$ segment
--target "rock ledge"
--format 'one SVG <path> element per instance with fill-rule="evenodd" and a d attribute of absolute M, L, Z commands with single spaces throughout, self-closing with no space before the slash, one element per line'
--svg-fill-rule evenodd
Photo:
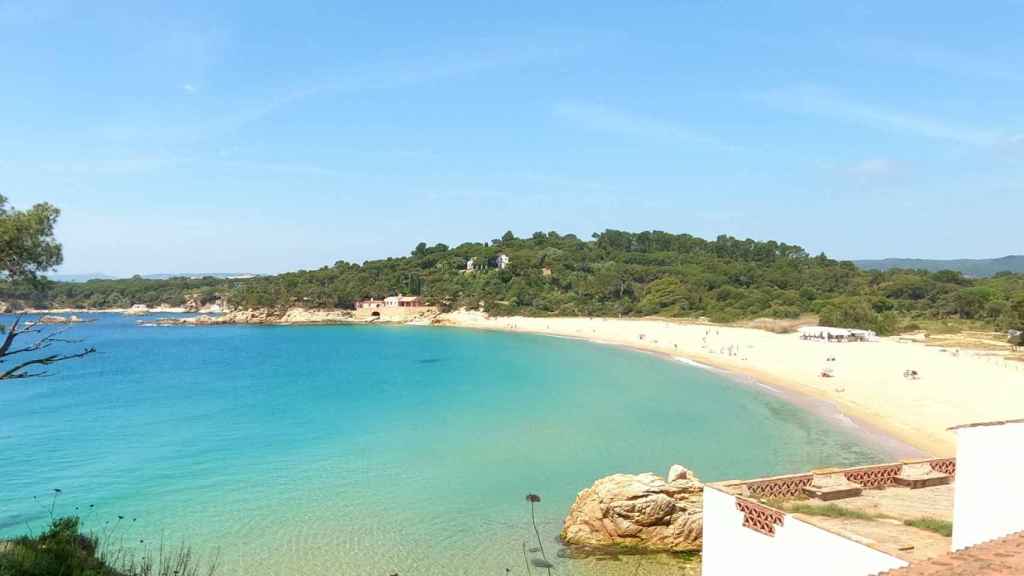
<path fill-rule="evenodd" d="M 601 478 L 590 487 L 580 492 L 570 510 L 560 535 L 566 544 L 594 549 L 607 548 L 629 548 L 637 551 L 658 552 L 680 552 L 700 550 L 702 542 L 702 483 L 681 465 L 673 465 L 666 480 L 653 473 L 635 475 L 617 474 Z"/>

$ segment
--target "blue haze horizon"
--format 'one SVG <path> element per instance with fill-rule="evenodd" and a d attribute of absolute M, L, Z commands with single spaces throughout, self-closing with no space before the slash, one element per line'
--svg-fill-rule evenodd
<path fill-rule="evenodd" d="M 58 487 L 57 514 L 83 513 L 87 527 L 142 548 L 186 540 L 205 556 L 219 554 L 220 574 L 486 574 L 523 573 L 522 541 L 532 545 L 526 493 L 541 494 L 537 521 L 558 574 L 604 575 L 633 573 L 634 561 L 574 560 L 558 556 L 560 524 L 577 492 L 608 473 L 665 472 L 674 462 L 685 465 L 706 481 L 771 475 L 827 465 L 857 465 L 885 457 L 853 432 L 773 396 L 713 372 L 637 352 L 573 340 L 531 335 L 424 327 L 353 326 L 148 328 L 135 326 L 134 319 L 99 313 L 94 324 L 76 326 L 73 333 L 101 351 L 94 357 L 60 366 L 52 378 L 4 384 L 0 395 L 0 538 L 46 527 L 51 490 Z M 673 573 L 681 568 L 677 559 L 654 558 L 646 574 Z M 114 528 L 118 514 L 127 519 Z"/>

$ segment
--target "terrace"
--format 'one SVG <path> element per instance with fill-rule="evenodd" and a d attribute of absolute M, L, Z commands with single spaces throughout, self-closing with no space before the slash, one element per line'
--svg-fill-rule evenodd
<path fill-rule="evenodd" d="M 714 550 L 716 541 L 742 543 L 751 553 L 789 565 L 794 558 L 812 551 L 835 562 L 864 565 L 864 575 L 943 555 L 951 549 L 956 460 L 945 459 L 917 460 L 851 468 L 827 468 L 806 473 L 749 480 L 734 480 L 708 484 L 705 493 L 705 547 L 712 546 L 711 557 L 721 558 Z M 714 574 L 715 562 L 713 558 L 709 567 Z"/>

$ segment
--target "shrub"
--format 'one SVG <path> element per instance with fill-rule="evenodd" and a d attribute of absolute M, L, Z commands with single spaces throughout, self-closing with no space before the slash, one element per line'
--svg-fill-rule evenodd
<path fill-rule="evenodd" d="M 800 317 L 800 309 L 794 306 L 774 306 L 769 311 L 769 317 L 781 319 L 794 319 Z"/>
<path fill-rule="evenodd" d="M 849 518 L 863 520 L 873 520 L 879 517 L 878 515 L 839 506 L 835 504 L 820 505 L 798 502 L 784 505 L 785 510 L 788 512 L 816 516 L 821 516 L 833 518 Z"/>
<path fill-rule="evenodd" d="M 94 536 L 81 533 L 79 517 L 65 517 L 53 520 L 49 529 L 38 537 L 21 537 L 5 542 L 0 540 L 0 576 L 198 576 L 202 574 L 211 575 L 216 572 L 216 563 L 211 563 L 206 569 L 202 568 L 189 547 L 183 546 L 170 552 L 163 552 L 157 557 L 147 554 L 138 557 L 126 549 L 102 550 L 101 542 Z"/>
<path fill-rule="evenodd" d="M 951 537 L 952 533 L 952 523 L 948 521 L 927 517 L 917 518 L 918 519 L 907 520 L 903 523 L 906 525 L 929 531 L 934 532 L 946 537 Z"/>
<path fill-rule="evenodd" d="M 45 576 L 64 574 L 71 576 L 120 576 L 116 571 L 102 562 L 97 556 L 98 542 L 94 537 L 83 535 L 79 531 L 79 519 L 73 518 L 60 518 L 53 521 L 48 531 L 35 538 L 23 537 L 9 542 L 7 547 L 0 554 L 0 575 Z"/>

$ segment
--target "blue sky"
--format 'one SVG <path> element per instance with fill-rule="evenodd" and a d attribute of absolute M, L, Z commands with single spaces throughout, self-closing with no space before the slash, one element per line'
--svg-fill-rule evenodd
<path fill-rule="evenodd" d="M 582 235 L 609 228 L 778 239 L 838 257 L 988 257 L 1023 251 L 1020 232 L 1024 203 L 1024 2 L 728 3 L 708 0 L 635 2 L 296 2 L 0 2 L 0 189 L 17 207 L 48 200 L 64 210 L 58 234 L 65 245 L 65 272 L 145 273 L 203 271 L 275 272 L 407 253 L 418 242 L 486 241 L 510 229 L 519 235 L 550 229 Z"/>

